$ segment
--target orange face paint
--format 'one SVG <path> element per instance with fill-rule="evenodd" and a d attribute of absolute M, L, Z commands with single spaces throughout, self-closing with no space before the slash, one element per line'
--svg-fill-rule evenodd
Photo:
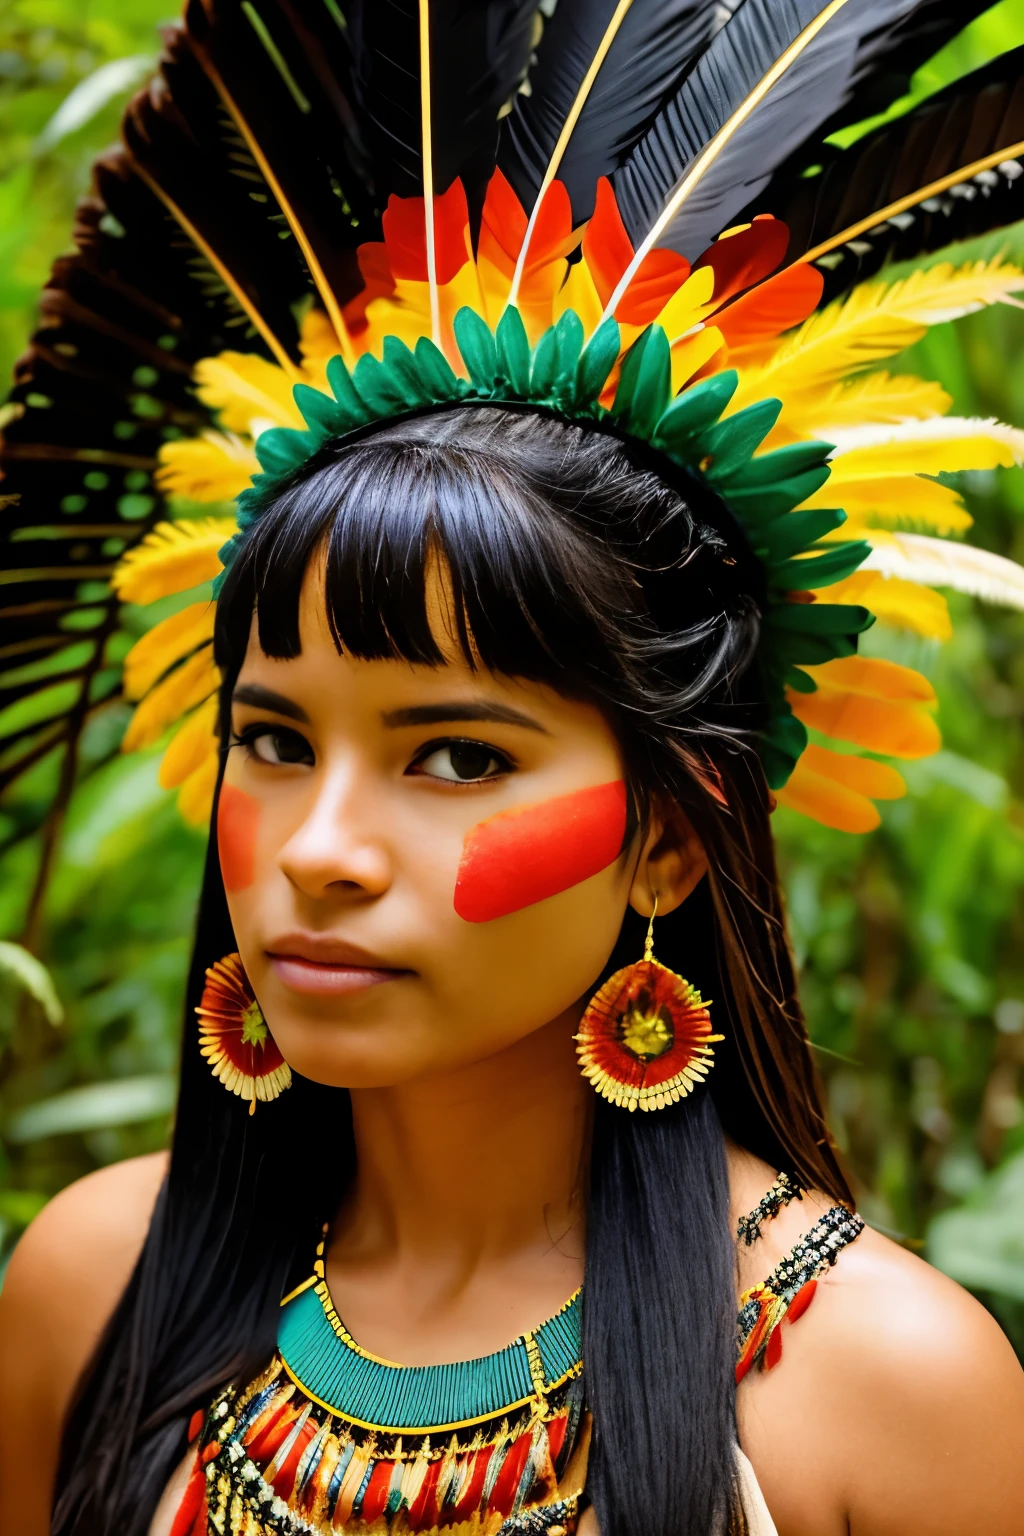
<path fill-rule="evenodd" d="M 258 800 L 231 785 L 223 785 L 219 798 L 217 822 L 218 852 L 225 891 L 232 892 L 243 890 L 253 883 L 255 873 L 255 843 L 260 809 Z"/>
<path fill-rule="evenodd" d="M 626 787 L 621 779 L 553 798 L 537 805 L 498 814 L 474 827 L 466 836 L 454 894 L 454 907 L 459 916 L 470 922 L 483 922 L 504 916 L 564 891 L 608 867 L 621 853 L 626 824 Z"/>

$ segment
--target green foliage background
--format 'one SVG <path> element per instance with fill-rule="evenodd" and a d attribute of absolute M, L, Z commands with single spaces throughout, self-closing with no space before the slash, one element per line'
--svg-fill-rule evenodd
<path fill-rule="evenodd" d="M 957 637 L 944 648 L 874 629 L 868 648 L 924 670 L 939 687 L 944 748 L 937 758 L 910 767 L 911 797 L 884 807 L 882 830 L 868 837 L 846 837 L 780 810 L 778 835 L 811 1032 L 828 1087 L 832 1123 L 855 1175 L 862 1208 L 873 1223 L 917 1247 L 986 1300 L 1024 1350 L 1024 617 L 953 598 Z M 39 969 L 14 945 L 21 935 L 38 853 L 36 840 L 14 836 L 44 802 L 51 787 L 45 765 L 24 784 L 0 829 L 0 1057 L 0 1264 L 30 1216 L 65 1183 L 107 1162 L 159 1147 L 167 1137 L 186 966 L 204 846 L 156 784 L 156 757 L 115 755 L 128 710 L 115 700 L 93 720 L 44 915 Z M 7 377 L 33 323 L 36 297 L 54 256 L 69 243 L 74 201 L 86 189 L 90 159 L 115 137 L 119 111 L 157 53 L 156 25 L 169 15 L 170 0 L 5 0 L 0 5 L 0 377 Z M 899 364 L 944 381 L 958 413 L 992 415 L 1024 425 L 1024 313 L 1002 307 L 935 330 Z M 961 476 L 981 544 L 1024 561 L 1024 472 Z M 1024 0 L 1002 0 L 913 83 L 918 95 L 1024 39 Z M 983 245 L 1024 260 L 1024 226 Z M 155 616 L 128 611 L 125 629 L 138 634 Z"/>

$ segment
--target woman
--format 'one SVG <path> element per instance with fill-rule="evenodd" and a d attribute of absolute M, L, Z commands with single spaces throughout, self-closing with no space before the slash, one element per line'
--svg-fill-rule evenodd
<path fill-rule="evenodd" d="M 1014 1531 L 1024 1426 L 1024 1379 L 1005 1338 L 971 1297 L 862 1223 L 829 1138 L 795 987 L 769 830 L 772 794 L 802 758 L 800 675 L 827 700 L 871 615 L 825 591 L 857 570 L 867 546 L 817 543 L 838 515 L 800 507 L 828 477 L 827 445 L 804 441 L 754 456 L 779 416 L 777 400 L 725 415 L 738 379 L 692 356 L 677 264 L 650 325 L 626 268 L 606 300 L 615 320 L 585 327 L 573 312 L 532 335 L 539 303 L 521 233 L 518 294 L 493 325 L 454 302 L 447 208 L 427 184 L 384 228 L 391 285 L 340 317 L 347 335 L 388 336 L 353 369 L 327 364 L 331 393 L 295 391 L 309 429 L 264 431 L 215 608 L 220 721 L 214 829 L 198 926 L 172 1154 L 95 1173 L 54 1200 L 19 1245 L 2 1294 L 3 1533 L 401 1531 L 869 1535 Z M 718 245 L 698 308 L 746 287 L 764 224 Z M 811 267 L 772 292 L 771 337 L 822 291 Z M 847 810 L 888 784 L 883 764 L 846 757 Z M 121 585 L 197 541 L 195 528 L 127 556 Z M 401 267 L 420 239 L 428 340 L 401 347 L 420 279 Z M 173 751 L 207 773 L 202 694 Z M 133 662 L 154 686 L 138 709 L 188 674 L 153 663 L 153 645 Z M 600 273 L 606 249 L 591 242 L 551 293 Z M 173 623 L 183 669 L 204 658 L 186 609 Z M 808 58 L 840 6 L 793 22 Z M 217 55 L 192 17 L 195 56 Z"/>

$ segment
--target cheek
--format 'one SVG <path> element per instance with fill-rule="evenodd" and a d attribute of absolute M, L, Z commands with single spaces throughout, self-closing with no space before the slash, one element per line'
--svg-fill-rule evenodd
<path fill-rule="evenodd" d="M 474 827 L 465 839 L 454 895 L 455 912 L 468 922 L 481 923 L 505 916 L 557 894 L 600 872 L 620 856 L 626 827 L 626 788 L 621 780 L 559 796 L 535 806 L 500 814 Z"/>
<path fill-rule="evenodd" d="M 219 858 L 225 890 L 230 893 L 244 890 L 253 883 L 255 876 L 255 847 L 260 808 L 258 801 L 244 792 L 229 785 L 223 785 L 218 808 L 217 829 Z"/>

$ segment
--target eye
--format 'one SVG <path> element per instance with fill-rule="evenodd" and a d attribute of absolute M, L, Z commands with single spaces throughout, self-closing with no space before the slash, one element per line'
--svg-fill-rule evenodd
<path fill-rule="evenodd" d="M 469 783 L 499 776 L 512 770 L 512 764 L 508 758 L 488 744 L 470 740 L 453 740 L 438 744 L 434 744 L 424 750 L 407 771 L 411 774 L 418 774 L 454 783 Z"/>
<path fill-rule="evenodd" d="M 288 728 L 264 725 L 250 727 L 240 732 L 234 744 L 242 746 L 248 757 L 269 765 L 313 765 L 314 755 L 307 741 L 297 732 Z"/>

